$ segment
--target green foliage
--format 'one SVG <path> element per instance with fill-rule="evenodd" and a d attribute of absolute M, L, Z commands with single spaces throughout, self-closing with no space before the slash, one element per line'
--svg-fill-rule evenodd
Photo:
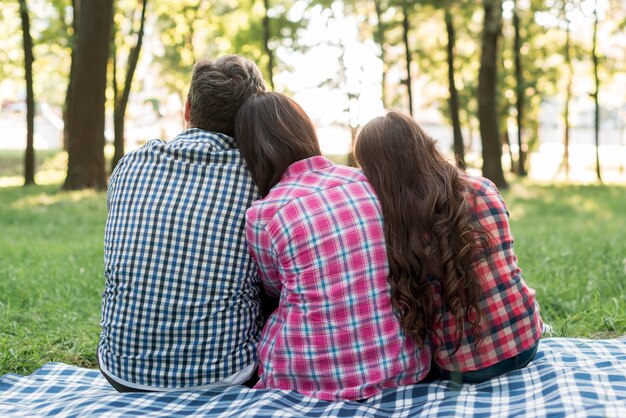
<path fill-rule="evenodd" d="M 141 6 L 140 2 L 129 0 L 122 1 L 118 0 L 115 4 L 114 20 L 113 22 L 114 44 L 111 52 L 113 60 L 113 53 L 116 57 L 117 82 L 121 85 L 117 88 L 121 91 L 125 80 L 128 59 L 132 48 L 137 44 L 137 35 L 140 25 L 140 18 Z"/>
<path fill-rule="evenodd" d="M 189 0 L 174 2 L 162 0 L 156 2 L 157 27 L 163 47 L 162 51 L 157 54 L 156 61 L 162 69 L 160 78 L 167 89 L 184 97 L 191 77 L 191 72 L 194 62 L 200 57 L 214 57 L 224 54 L 241 54 L 254 61 L 264 73 L 265 78 L 269 79 L 267 66 L 268 58 L 264 48 L 262 23 L 265 12 L 262 0 L 252 0 L 213 2 L 201 2 Z M 271 0 L 268 12 L 271 34 L 268 46 L 274 51 L 280 48 L 293 49 L 299 48 L 297 31 L 306 25 L 306 19 L 296 20 L 288 12 L 293 6 L 295 0 Z M 278 61 L 278 70 L 288 69 Z"/>
<path fill-rule="evenodd" d="M 480 58 L 480 33 L 482 29 L 482 15 L 479 3 L 464 1 L 451 1 L 441 2 L 431 1 L 414 19 L 415 23 L 414 31 L 418 40 L 415 52 L 416 58 L 419 64 L 419 73 L 431 80 L 435 84 L 442 87 L 433 92 L 430 104 L 438 108 L 444 120 L 450 122 L 447 62 L 446 46 L 447 40 L 443 8 L 446 7 L 452 10 L 453 22 L 456 34 L 455 69 L 455 75 L 459 98 L 459 111 L 462 126 L 472 131 L 478 130 L 478 102 L 477 98 L 478 90 L 478 74 Z M 439 36 L 430 36 L 435 32 Z"/>
<path fill-rule="evenodd" d="M 226 52 L 242 54 L 255 61 L 264 73 L 265 79 L 269 80 L 268 67 L 268 56 L 264 49 L 263 39 L 263 18 L 265 11 L 262 6 L 263 1 L 253 0 L 247 0 L 250 3 L 246 11 L 246 6 L 241 6 L 232 11 L 219 20 L 219 30 L 231 39 L 230 51 L 221 51 Z M 298 30 L 306 26 L 306 19 L 294 21 L 288 12 L 295 2 L 291 0 L 270 0 L 267 14 L 269 18 L 270 32 L 269 46 L 276 58 L 276 50 L 280 48 L 292 49 L 300 49 L 298 38 Z M 277 69 L 284 70 L 287 69 L 282 65 Z"/>
<path fill-rule="evenodd" d="M 56 0 L 52 1 L 36 0 L 27 0 L 31 28 L 31 34 L 33 38 L 33 51 L 35 59 L 33 65 L 33 77 L 35 96 L 39 102 L 45 102 L 58 105 L 63 102 L 69 69 L 69 32 L 65 7 L 69 5 L 70 0 Z M 24 58 L 19 13 L 19 8 L 17 2 L 4 0 L 0 4 L 2 11 L 0 15 L 0 79 L 6 83 L 9 98 L 14 100 L 25 96 L 24 77 Z M 0 100 L 7 98 L 0 95 Z"/>
<path fill-rule="evenodd" d="M 550 11 L 544 1 L 535 0 L 531 6 L 525 8 L 518 6 L 517 11 L 520 21 L 520 36 L 521 40 L 520 51 L 525 102 L 523 112 L 523 137 L 530 150 L 534 150 L 538 144 L 539 118 L 542 103 L 544 98 L 556 94 L 562 62 L 555 61 L 554 57 L 559 55 L 563 49 L 561 38 L 561 32 L 556 28 L 545 27 L 538 24 L 535 18 L 535 13 L 546 13 Z M 503 118 L 511 119 L 516 117 L 516 96 L 517 82 L 515 76 L 514 33 L 512 17 L 507 17 L 504 22 L 503 37 L 501 44 L 501 59 L 502 65 L 499 74 L 500 104 L 500 111 Z M 518 1 L 519 6 L 523 3 Z"/>
<path fill-rule="evenodd" d="M 0 13 L 0 28 L 2 35 L 0 38 L 0 79 L 4 80 L 8 79 L 17 80 L 21 78 L 23 83 L 24 72 L 23 57 L 23 51 L 19 13 L 19 5 L 17 1 L 10 1 L 2 0 L 0 4 L 2 8 L 2 13 Z"/>
<path fill-rule="evenodd" d="M 186 89 L 191 79 L 191 71 L 196 58 L 203 56 L 199 51 L 211 45 L 219 45 L 220 39 L 208 35 L 213 27 L 210 20 L 203 20 L 213 15 L 211 2 L 202 2 L 186 0 L 173 3 L 168 1 L 161 1 L 155 4 L 153 9 L 157 17 L 156 29 L 160 34 L 160 38 L 163 45 L 162 50 L 157 51 L 155 60 L 161 68 L 159 80 L 170 92 L 176 93 L 182 98 L 186 93 Z M 202 22 L 202 28 L 197 28 Z"/>

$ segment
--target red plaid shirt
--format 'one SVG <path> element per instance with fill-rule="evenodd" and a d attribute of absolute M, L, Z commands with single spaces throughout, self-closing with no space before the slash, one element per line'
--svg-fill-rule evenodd
<path fill-rule="evenodd" d="M 431 354 L 429 349 L 419 350 L 411 339 L 406 338 L 392 309 L 387 279 L 388 269 L 381 211 L 374 190 L 358 170 L 335 165 L 324 157 L 314 157 L 292 164 L 267 197 L 254 203 L 247 213 L 246 233 L 250 251 L 258 266 L 264 286 L 269 294 L 280 297 L 280 305 L 264 327 L 258 348 L 260 381 L 255 388 L 273 388 L 295 390 L 306 395 L 328 400 L 368 398 L 388 387 L 415 383 L 423 379 L 429 370 Z"/>
<path fill-rule="evenodd" d="M 443 313 L 441 320 L 436 327 L 436 333 L 444 343 L 433 347 L 434 361 L 443 368 L 450 371 L 471 371 L 485 368 L 530 349 L 540 338 L 543 326 L 535 296 L 535 291 L 527 286 L 522 277 L 513 248 L 513 239 L 509 225 L 507 208 L 495 185 L 486 178 L 466 176 L 477 192 L 476 202 L 469 200 L 477 220 L 483 225 L 491 236 L 490 249 L 491 266 L 487 261 L 478 262 L 475 266 L 475 271 L 482 280 L 484 295 L 480 304 L 486 319 L 482 324 L 484 338 L 476 348 L 470 324 L 466 325 L 459 350 L 453 354 L 456 345 L 454 316 L 448 312 Z M 442 301 L 437 298 L 440 305 Z"/>

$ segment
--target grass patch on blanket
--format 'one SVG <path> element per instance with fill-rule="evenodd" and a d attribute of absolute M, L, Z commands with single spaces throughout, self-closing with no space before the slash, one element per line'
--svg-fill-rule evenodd
<path fill-rule="evenodd" d="M 106 215 L 106 194 L 91 192 L 61 192 L 57 184 L 31 187 L 0 187 L 0 375 L 10 372 L 29 374 L 46 362 L 57 361 L 95 368 L 95 351 L 99 333 L 100 297 L 103 286 L 103 232 Z M 601 186 L 543 185 L 524 181 L 515 183 L 504 194 L 511 212 L 516 249 L 525 280 L 537 291 L 543 317 L 554 329 L 554 335 L 578 337 L 610 337 L 626 334 L 626 188 L 622 186 Z"/>

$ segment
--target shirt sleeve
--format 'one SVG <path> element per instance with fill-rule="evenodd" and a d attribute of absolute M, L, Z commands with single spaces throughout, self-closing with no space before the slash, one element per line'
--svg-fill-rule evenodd
<path fill-rule="evenodd" d="M 477 195 L 474 204 L 474 211 L 476 219 L 486 230 L 490 234 L 492 250 L 512 252 L 513 239 L 510 228 L 509 221 L 509 212 L 505 203 L 496 186 L 492 183 L 488 181 L 485 192 Z"/>
<path fill-rule="evenodd" d="M 478 220 L 486 230 L 489 236 L 488 262 L 483 262 L 476 266 L 477 274 L 481 277 L 491 277 L 493 281 L 490 286 L 504 285 L 512 280 L 518 281 L 522 280 L 522 271 L 519 266 L 517 257 L 514 250 L 514 238 L 511 231 L 509 220 L 509 212 L 505 203 L 496 186 L 490 183 L 486 193 L 477 196 L 475 211 Z"/>
<path fill-rule="evenodd" d="M 278 298 L 282 289 L 282 284 L 278 270 L 276 266 L 276 257 L 273 250 L 273 244 L 271 238 L 263 225 L 251 218 L 248 211 L 246 215 L 246 236 L 250 253 L 258 269 L 265 290 L 268 296 Z"/>

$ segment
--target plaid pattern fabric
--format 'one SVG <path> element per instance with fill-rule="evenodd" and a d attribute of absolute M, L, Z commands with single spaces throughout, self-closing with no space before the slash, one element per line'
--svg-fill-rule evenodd
<path fill-rule="evenodd" d="M 245 211 L 257 197 L 256 188 L 233 139 L 225 135 L 190 128 L 171 141 L 152 140 L 140 149 L 124 156 L 111 177 L 108 194 L 108 216 L 105 232 L 105 288 L 103 294 L 99 354 L 102 367 L 122 381 L 155 387 L 171 388 L 192 387 L 222 380 L 255 361 L 261 324 L 259 299 L 260 281 L 244 240 Z"/>
<path fill-rule="evenodd" d="M 357 170 L 335 165 L 323 157 L 313 157 L 292 164 L 279 182 L 263 200 L 255 202 L 246 214 L 246 234 L 252 255 L 258 265 L 262 280 L 268 293 L 280 297 L 280 304 L 264 329 L 258 349 L 260 381 L 256 388 L 294 389 L 301 393 L 327 400 L 367 398 L 388 387 L 418 382 L 428 373 L 431 358 L 430 350 L 419 350 L 411 339 L 406 339 L 392 310 L 387 279 L 388 270 L 381 212 L 375 193 L 363 175 Z"/>
<path fill-rule="evenodd" d="M 495 185 L 487 178 L 467 176 L 477 193 L 476 201 L 470 200 L 475 217 L 474 221 L 482 224 L 490 235 L 490 260 L 476 263 L 474 268 L 477 274 L 483 281 L 483 296 L 480 306 L 485 316 L 483 324 L 483 338 L 476 348 L 471 325 L 466 324 L 460 348 L 455 352 L 456 345 L 454 316 L 448 310 L 442 314 L 441 321 L 436 324 L 436 333 L 442 343 L 433 347 L 435 360 L 442 368 L 452 371 L 470 371 L 484 368 L 514 356 L 531 348 L 540 337 L 543 326 L 535 296 L 535 291 L 527 286 L 522 277 L 513 248 L 513 239 L 509 225 L 507 208 Z M 441 299 L 436 295 L 437 302 L 441 305 Z"/>
<path fill-rule="evenodd" d="M 535 360 L 527 367 L 479 384 L 456 385 L 451 382 L 436 381 L 428 384 L 418 384 L 388 389 L 365 402 L 329 402 L 307 397 L 292 391 L 268 390 L 253 390 L 240 386 L 202 391 L 181 391 L 165 393 L 117 393 L 98 372 L 58 363 L 49 363 L 28 377 L 10 374 L 0 377 L 0 416 L 8 418 L 42 416 L 71 417 L 251 417 L 260 418 L 283 417 L 340 417 L 385 418 L 426 416 L 431 417 L 467 417 L 490 418 L 511 417 L 548 418 L 571 417 L 611 417 L 620 418 L 626 416 L 626 339 L 606 340 L 591 340 L 548 338 L 542 340 Z"/>

